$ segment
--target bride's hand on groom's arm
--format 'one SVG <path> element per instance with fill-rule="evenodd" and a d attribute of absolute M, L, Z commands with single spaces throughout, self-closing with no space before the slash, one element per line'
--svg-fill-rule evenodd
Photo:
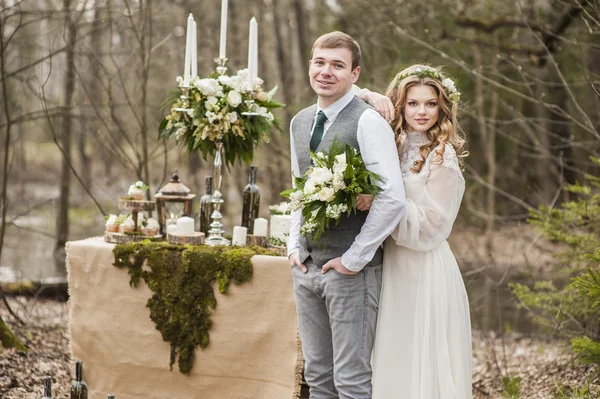
<path fill-rule="evenodd" d="M 373 195 L 365 194 L 359 194 L 357 197 L 357 209 L 361 211 L 368 211 L 373 203 L 374 197 Z"/>
<path fill-rule="evenodd" d="M 322 271 L 323 274 L 327 273 L 330 269 L 334 269 L 340 273 L 343 274 L 354 274 L 358 273 L 347 269 L 342 263 L 341 261 L 341 257 L 338 257 L 333 259 L 329 261 L 323 266 Z"/>

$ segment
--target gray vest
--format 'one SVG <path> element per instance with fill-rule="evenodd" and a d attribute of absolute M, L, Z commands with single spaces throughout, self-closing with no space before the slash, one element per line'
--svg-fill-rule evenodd
<path fill-rule="evenodd" d="M 321 249 L 318 242 L 312 241 L 310 237 L 300 236 L 300 261 L 304 263 L 309 257 L 316 266 L 321 267 L 330 260 L 341 256 L 350 248 L 366 219 L 368 212 L 364 211 L 359 211 L 349 216 L 343 214 L 339 224 L 334 227 L 334 223 L 330 223 L 330 228 L 323 235 L 321 239 Z M 335 139 L 342 144 L 347 144 L 359 150 L 357 137 L 358 123 L 363 112 L 369 108 L 367 104 L 355 96 L 352 101 L 341 111 L 327 131 L 318 147 L 316 152 L 322 151 L 327 152 Z M 316 104 L 301 111 L 295 116 L 292 126 L 292 131 L 301 175 L 304 175 L 310 166 L 312 161 L 309 157 L 311 132 L 316 113 Z M 383 252 L 379 247 L 368 266 L 381 265 L 383 258 Z"/>

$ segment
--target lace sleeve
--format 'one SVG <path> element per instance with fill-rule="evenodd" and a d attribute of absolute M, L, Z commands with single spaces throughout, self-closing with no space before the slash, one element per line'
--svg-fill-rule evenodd
<path fill-rule="evenodd" d="M 435 248 L 448 238 L 459 209 L 465 186 L 464 179 L 460 171 L 457 157 L 450 145 L 446 145 L 443 164 L 429 163 L 435 155 L 428 157 L 429 168 L 426 186 L 421 195 L 416 199 L 407 199 L 406 206 L 406 212 L 398 226 L 391 235 L 398 245 L 421 251 L 427 251 Z"/>

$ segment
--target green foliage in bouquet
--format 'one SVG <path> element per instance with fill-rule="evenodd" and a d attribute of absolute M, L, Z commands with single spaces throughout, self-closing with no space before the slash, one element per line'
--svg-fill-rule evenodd
<path fill-rule="evenodd" d="M 216 308 L 217 303 L 212 284 L 216 281 L 220 292 L 226 295 L 231 282 L 238 284 L 249 281 L 252 277 L 253 271 L 251 257 L 257 254 L 268 255 L 276 255 L 275 253 L 260 247 L 245 247 L 241 248 L 180 245 L 146 241 L 116 245 L 113 251 L 115 259 L 114 265 L 119 268 L 127 268 L 130 276 L 130 286 L 136 288 L 142 278 L 153 293 L 146 306 L 150 309 L 150 317 L 160 332 L 164 341 L 169 342 L 171 349 L 169 364 L 171 368 L 177 359 L 180 372 L 188 375 L 194 363 L 194 352 L 198 346 L 205 349 L 209 344 L 209 332 L 211 325 L 211 310 Z M 143 267 L 146 260 L 148 267 Z"/>
<path fill-rule="evenodd" d="M 223 141 L 225 162 L 228 167 L 235 164 L 236 159 L 241 163 L 250 163 L 256 147 L 262 142 L 268 142 L 272 128 L 281 129 L 279 122 L 270 111 L 284 105 L 272 99 L 277 87 L 266 93 L 262 87 L 263 80 L 255 78 L 253 91 L 247 91 L 247 70 L 243 69 L 233 76 L 220 75 L 214 71 L 208 78 L 193 80 L 186 97 L 178 91 L 166 100 L 165 107 L 169 107 L 169 112 L 159 125 L 158 139 L 175 138 L 189 153 L 200 152 L 205 160 L 209 156 L 215 156 L 215 141 Z M 250 112 L 254 115 L 244 115 Z"/>
<path fill-rule="evenodd" d="M 358 151 L 349 145 L 343 145 L 334 139 L 329 152 L 310 153 L 313 164 L 302 177 L 294 178 L 295 188 L 285 190 L 280 195 L 291 200 L 290 207 L 293 211 L 302 210 L 303 222 L 300 232 L 304 235 L 310 234 L 313 240 L 319 241 L 333 221 L 336 227 L 341 219 L 343 213 L 347 214 L 356 213 L 357 200 L 358 194 L 366 194 L 377 195 L 382 189 L 375 183 L 383 181 L 382 177 L 368 170 Z"/>
<path fill-rule="evenodd" d="M 574 276 L 569 284 L 561 289 L 556 288 L 552 282 L 539 282 L 531 289 L 523 284 L 512 284 L 511 289 L 521 305 L 534 313 L 536 322 L 550 328 L 562 336 L 571 339 L 572 350 L 579 355 L 581 362 L 600 365 L 600 206 L 600 177 L 586 175 L 590 185 L 585 186 L 578 184 L 567 186 L 566 190 L 577 195 L 576 199 L 564 203 L 558 208 L 551 209 L 543 207 L 531 213 L 529 221 L 551 240 L 567 244 L 568 250 L 558 255 L 559 259 L 568 266 Z M 600 166 L 600 159 L 592 158 L 592 161 Z"/>

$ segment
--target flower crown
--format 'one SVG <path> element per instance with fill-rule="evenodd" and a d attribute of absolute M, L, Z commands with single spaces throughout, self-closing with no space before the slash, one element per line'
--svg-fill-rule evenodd
<path fill-rule="evenodd" d="M 446 92 L 452 103 L 457 103 L 460 99 L 461 93 L 456 89 L 454 81 L 448 77 L 444 77 L 441 73 L 434 69 L 425 69 L 418 66 L 415 70 L 401 75 L 399 76 L 397 81 L 399 82 L 406 78 L 410 76 L 417 76 L 421 78 L 431 78 L 440 81 Z"/>

